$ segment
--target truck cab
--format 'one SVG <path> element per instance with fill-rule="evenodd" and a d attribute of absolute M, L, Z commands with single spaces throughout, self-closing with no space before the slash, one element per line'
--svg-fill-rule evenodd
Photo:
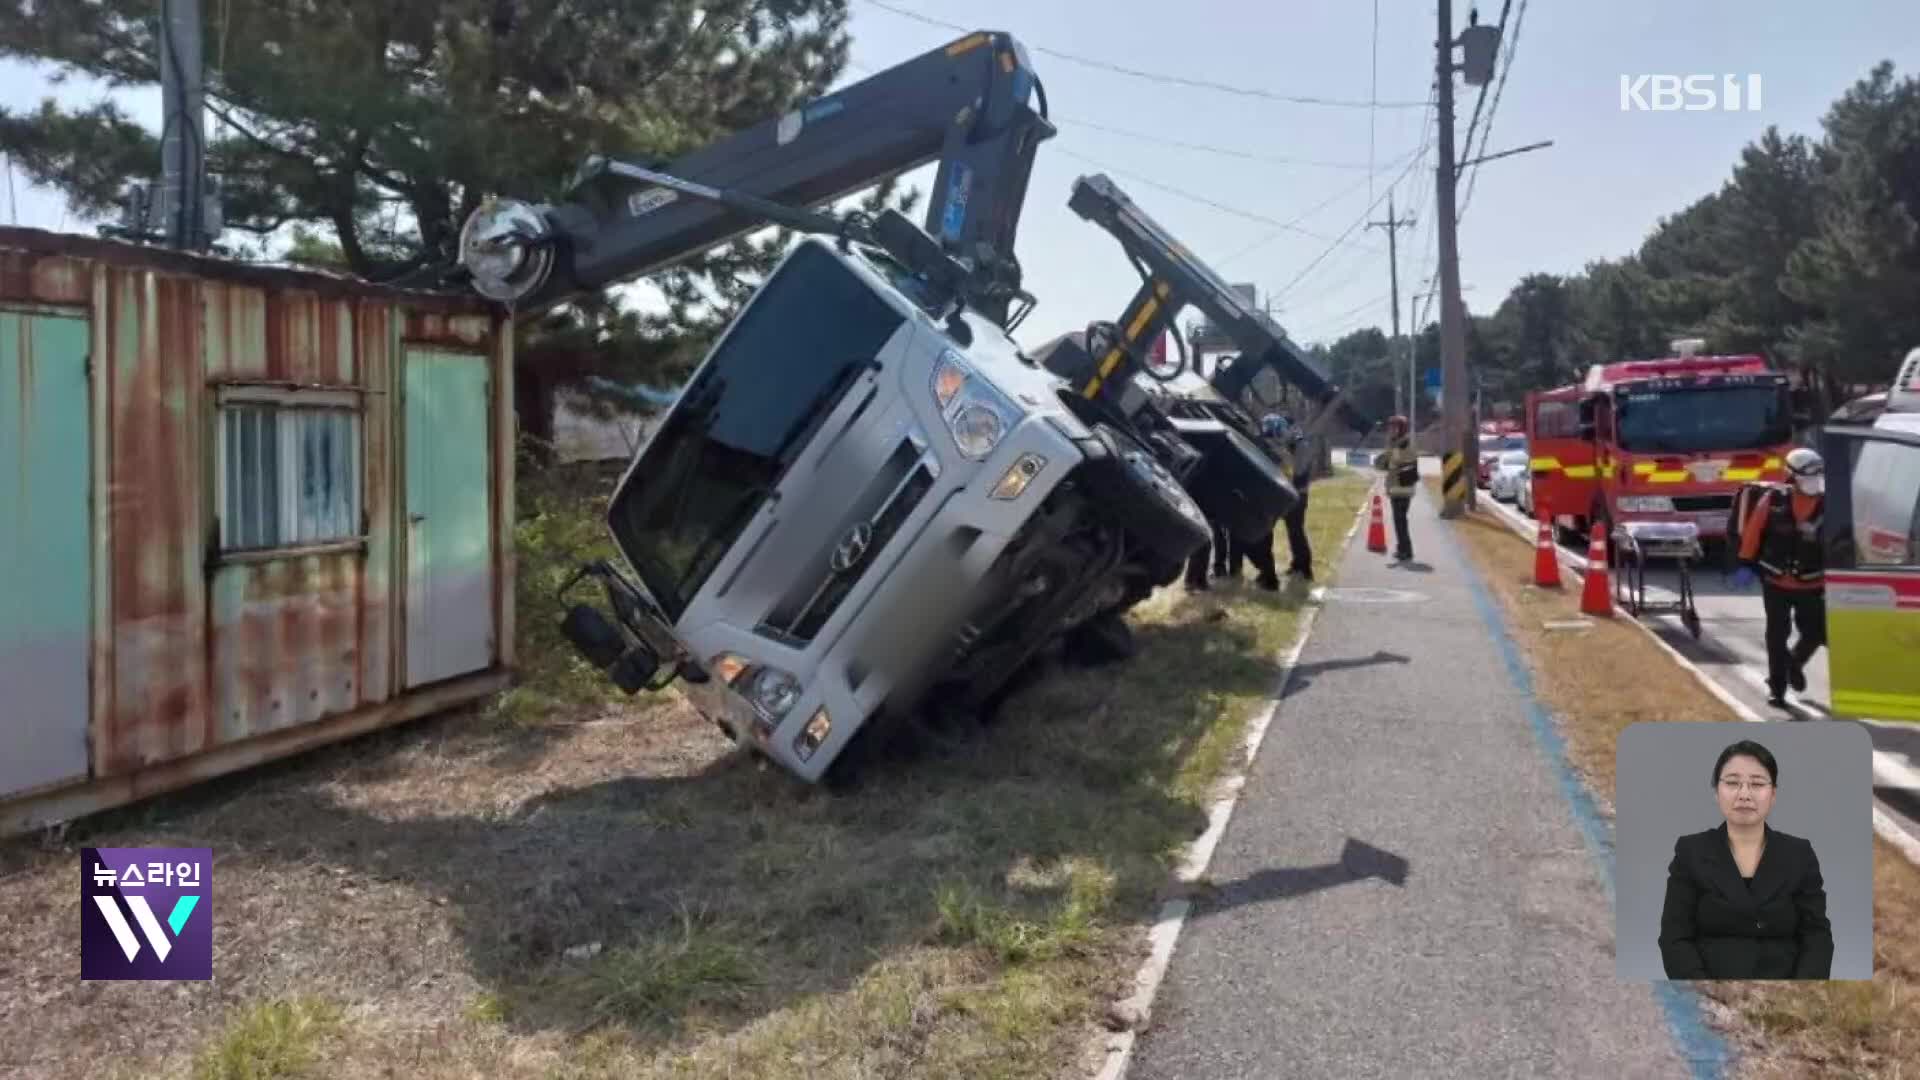
<path fill-rule="evenodd" d="M 1070 476 L 1087 488 L 1084 465 L 1107 448 L 1060 400 L 1060 381 L 1025 357 L 1000 326 L 970 311 L 941 322 L 909 275 L 883 258 L 808 239 L 786 257 L 714 347 L 622 478 L 611 500 L 609 520 L 618 548 L 693 666 L 711 678 L 692 680 L 686 691 L 707 714 L 801 779 L 815 781 L 871 716 L 913 704 L 967 647 L 1018 621 L 1022 603 L 1044 597 L 1044 581 L 1014 572 L 1016 541 L 1031 538 L 1029 523 Z M 1203 516 L 1176 482 L 1160 486 L 1169 520 L 1187 525 L 1186 547 L 1166 553 L 1170 564 L 1208 534 Z M 1113 589 L 1060 623 L 1068 631 L 1122 599 Z M 1153 479 L 1151 458 L 1139 463 L 1144 481 Z"/>
<path fill-rule="evenodd" d="M 1636 521 L 1693 523 L 1704 541 L 1724 539 L 1733 496 L 1745 482 L 1785 480 L 1784 457 L 1793 445 L 1792 401 L 1786 377 L 1757 356 L 1697 356 L 1697 342 L 1676 342 L 1677 357 L 1592 366 L 1583 383 L 1528 395 L 1527 419 L 1535 502 L 1560 526 L 1584 536 L 1596 521 L 1607 526 Z"/>

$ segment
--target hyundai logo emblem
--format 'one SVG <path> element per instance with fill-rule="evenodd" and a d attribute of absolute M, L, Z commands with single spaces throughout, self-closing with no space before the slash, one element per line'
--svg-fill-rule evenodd
<path fill-rule="evenodd" d="M 831 569 L 837 573 L 846 573 L 859 564 L 867 553 L 872 541 L 872 525 L 867 522 L 862 522 L 851 529 L 834 550 L 830 559 Z"/>

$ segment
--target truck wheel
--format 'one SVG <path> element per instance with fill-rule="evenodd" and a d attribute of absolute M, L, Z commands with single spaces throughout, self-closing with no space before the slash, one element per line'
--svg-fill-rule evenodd
<path fill-rule="evenodd" d="M 1088 489 L 1101 513 L 1127 533 L 1128 537 L 1161 565 L 1183 564 L 1195 552 L 1212 541 L 1212 530 L 1201 510 L 1178 480 L 1141 444 L 1107 423 L 1094 424 L 1094 438 L 1102 449 L 1095 452 L 1084 465 Z"/>

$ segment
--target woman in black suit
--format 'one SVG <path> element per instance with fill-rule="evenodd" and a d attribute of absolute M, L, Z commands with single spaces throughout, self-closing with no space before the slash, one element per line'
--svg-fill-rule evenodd
<path fill-rule="evenodd" d="M 1778 787 L 1778 766 L 1772 754 L 1758 743 L 1742 740 L 1721 751 L 1712 779 L 1725 822 L 1716 828 L 1678 838 L 1669 871 L 1659 942 L 1666 974 L 1669 979 L 1828 979 L 1834 947 L 1819 862 L 1809 841 L 1777 831 L 1765 825 Z"/>

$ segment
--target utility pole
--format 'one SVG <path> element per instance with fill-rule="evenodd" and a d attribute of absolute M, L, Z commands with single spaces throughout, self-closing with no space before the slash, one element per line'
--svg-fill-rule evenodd
<path fill-rule="evenodd" d="M 1415 223 L 1414 219 L 1400 219 L 1396 217 L 1392 191 L 1389 195 L 1389 215 L 1385 222 L 1372 221 L 1367 223 L 1367 228 L 1384 227 L 1389 238 L 1392 339 L 1389 353 L 1398 348 L 1401 340 L 1400 307 L 1397 279 L 1397 229 L 1405 227 L 1412 227 Z M 1405 412 L 1408 418 L 1410 436 L 1418 430 L 1414 421 L 1417 392 L 1411 350 L 1409 350 L 1407 373 Z"/>
<path fill-rule="evenodd" d="M 1442 459 L 1443 491 L 1442 518 L 1454 518 L 1477 505 L 1476 486 L 1469 475 L 1478 451 L 1467 412 L 1472 388 L 1465 343 L 1465 310 L 1461 295 L 1457 226 L 1456 184 L 1461 167 L 1454 146 L 1454 73 L 1460 70 L 1469 84 L 1483 86 L 1491 79 L 1500 36 L 1497 28 L 1479 25 L 1476 10 L 1470 14 L 1470 24 L 1457 42 L 1453 34 L 1451 0 L 1437 0 L 1437 81 L 1438 163 L 1436 167 L 1436 205 L 1440 271 L 1442 385 L 1445 440 Z M 1464 63 L 1455 64 L 1452 53 L 1456 45 L 1465 45 Z"/>
<path fill-rule="evenodd" d="M 1474 483 L 1469 479 L 1466 401 L 1468 379 L 1458 261 L 1456 183 L 1457 162 L 1454 135 L 1454 41 L 1450 0 L 1437 0 L 1437 112 L 1439 161 L 1436 166 L 1436 203 L 1440 284 L 1443 417 L 1444 421 L 1442 518 L 1455 518 L 1473 505 Z"/>
<path fill-rule="evenodd" d="M 160 20 L 164 122 L 162 147 L 163 165 L 160 203 L 167 246 L 198 251 L 204 247 L 205 172 L 202 31 L 199 0 L 162 0 Z"/>

